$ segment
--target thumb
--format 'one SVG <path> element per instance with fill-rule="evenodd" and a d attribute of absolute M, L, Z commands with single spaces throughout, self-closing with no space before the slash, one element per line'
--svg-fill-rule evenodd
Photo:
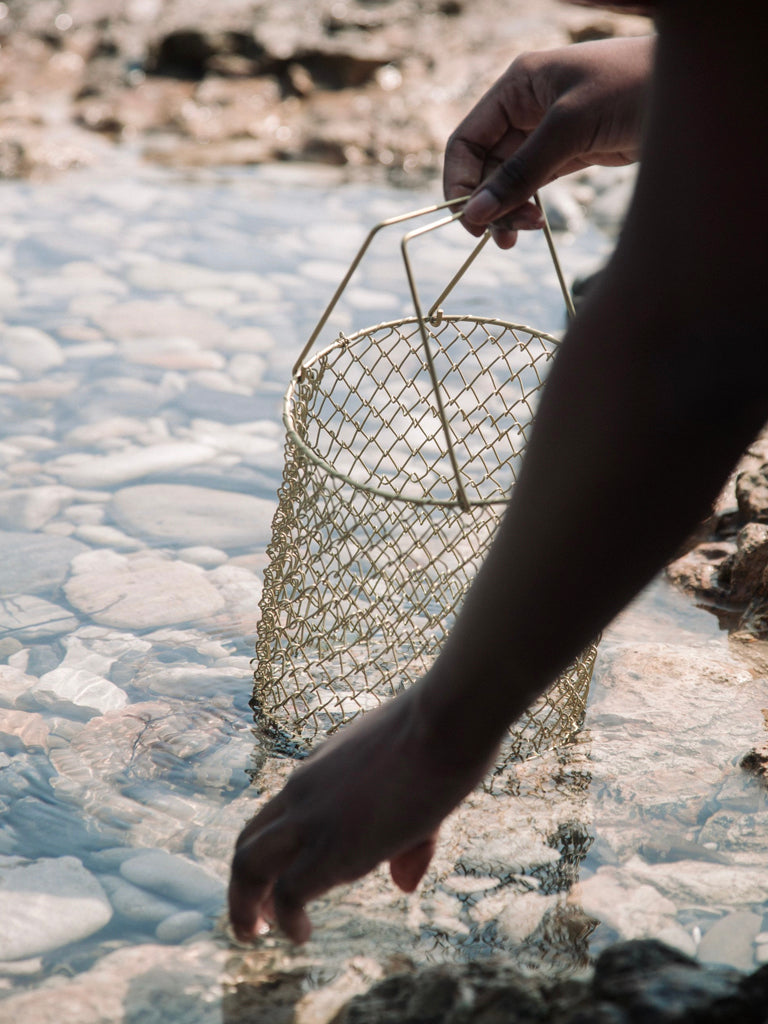
<path fill-rule="evenodd" d="M 415 890 L 427 869 L 435 851 L 437 836 L 436 832 L 426 840 L 392 858 L 390 862 L 390 873 L 394 882 L 403 892 L 410 893 Z"/>
<path fill-rule="evenodd" d="M 537 127 L 513 155 L 503 161 L 475 192 L 464 208 L 463 220 L 476 227 L 483 227 L 504 217 L 506 226 L 525 228 L 539 226 L 532 223 L 533 211 L 528 201 L 539 188 L 557 176 L 562 168 L 577 154 L 579 148 L 573 136 L 573 120 L 564 108 L 554 105 L 547 113 Z M 515 224 L 515 218 L 505 216 L 520 208 L 520 224 Z"/>

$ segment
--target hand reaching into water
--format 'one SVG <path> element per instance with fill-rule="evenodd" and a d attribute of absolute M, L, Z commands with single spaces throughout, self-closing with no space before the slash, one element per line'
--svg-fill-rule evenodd
<path fill-rule="evenodd" d="M 264 923 L 277 923 L 288 937 L 298 944 L 307 940 L 312 928 L 304 905 L 333 887 L 360 878 L 387 859 L 393 880 L 404 891 L 413 892 L 430 863 L 440 822 L 482 778 L 490 760 L 458 766 L 451 763 L 450 748 L 455 740 L 432 736 L 419 706 L 419 686 L 414 687 L 397 699 L 355 723 L 317 750 L 289 779 L 284 789 L 255 816 L 237 839 L 229 891 L 230 918 L 237 937 L 244 941 L 258 935 Z"/>
<path fill-rule="evenodd" d="M 464 225 L 477 236 L 492 222 L 495 241 L 505 249 L 514 244 L 517 230 L 541 227 L 541 216 L 536 205 L 528 201 L 539 187 L 558 177 L 593 164 L 622 165 L 637 160 L 641 131 L 643 102 L 653 60 L 654 42 L 652 36 L 585 43 L 518 57 L 456 129 L 447 145 L 444 168 L 444 190 L 447 200 L 476 193 L 464 209 Z"/>

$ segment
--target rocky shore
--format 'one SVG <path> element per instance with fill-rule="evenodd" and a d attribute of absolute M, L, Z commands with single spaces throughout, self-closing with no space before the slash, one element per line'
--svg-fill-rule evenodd
<path fill-rule="evenodd" d="M 571 6 L 552 0 L 322 0 L 316 4 L 300 0 L 230 0 L 216 5 L 195 0 L 6 0 L 0 4 L 0 179 L 40 175 L 108 159 L 116 144 L 132 148 L 151 160 L 176 166 L 240 165 L 299 160 L 344 166 L 382 168 L 398 180 L 413 181 L 437 171 L 446 137 L 473 102 L 518 52 L 583 39 L 649 31 L 648 19 Z"/>

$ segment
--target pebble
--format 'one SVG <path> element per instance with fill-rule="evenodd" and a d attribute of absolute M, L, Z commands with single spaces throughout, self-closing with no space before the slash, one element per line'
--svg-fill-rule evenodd
<path fill-rule="evenodd" d="M 52 337 L 43 331 L 30 326 L 11 326 L 5 325 L 0 340 L 0 358 L 28 377 L 38 377 L 50 370 L 60 366 L 65 361 L 60 347 Z"/>
<path fill-rule="evenodd" d="M 118 486 L 139 478 L 160 473 L 179 470 L 208 461 L 216 454 L 215 449 L 204 445 L 180 442 L 173 444 L 152 445 L 133 449 L 107 456 L 99 456 L 81 461 L 74 465 L 47 463 L 45 469 L 73 487 L 105 487 Z"/>
<path fill-rule="evenodd" d="M 32 532 L 41 528 L 60 512 L 72 499 L 73 493 L 70 488 L 52 485 L 33 488 L 25 488 L 11 489 L 0 493 L 0 529 L 11 529 L 18 528 Z"/>
<path fill-rule="evenodd" d="M 76 857 L 66 856 L 58 858 L 42 859 L 28 864 L 15 858 L 0 858 L 0 960 L 10 961 L 27 959 L 83 939 L 102 929 L 112 918 L 112 908 L 98 881 Z"/>
<path fill-rule="evenodd" d="M 754 941 L 762 926 L 762 916 L 748 911 L 741 911 L 728 914 L 713 925 L 704 933 L 697 950 L 698 958 L 704 963 L 730 966 L 742 971 L 751 971 L 754 967 Z"/>
<path fill-rule="evenodd" d="M 190 905 L 198 905 L 221 899 L 224 893 L 224 883 L 185 857 L 159 849 L 150 851 L 124 861 L 120 867 L 121 875 L 129 882 L 169 899 Z"/>
<path fill-rule="evenodd" d="M 22 594 L 14 597 L 0 598 L 0 635 L 11 632 L 17 639 L 29 642 L 49 637 L 57 636 L 77 628 L 79 621 L 66 609 L 42 598 L 30 595 Z"/>
<path fill-rule="evenodd" d="M 221 549 L 203 545 L 199 545 L 187 548 L 183 548 L 178 551 L 178 556 L 183 560 L 200 566 L 207 569 L 214 568 L 228 561 L 228 555 Z"/>
<path fill-rule="evenodd" d="M 275 503 L 249 495 L 186 485 L 150 484 L 121 489 L 116 493 L 111 506 L 111 513 L 118 525 L 128 533 L 167 543 L 182 543 L 186 546 L 207 545 L 225 550 L 266 544 L 270 536 Z"/>
<path fill-rule="evenodd" d="M 126 919 L 140 923 L 155 925 L 172 917 L 179 910 L 173 903 L 154 895 L 146 890 L 114 875 L 101 875 L 99 881 L 109 898 L 115 912 Z"/>
<path fill-rule="evenodd" d="M 14 531 L 0 532 L 0 563 L 3 567 L 3 595 L 8 596 L 18 594 L 36 594 L 52 591 L 62 584 L 68 573 L 71 561 L 78 554 L 87 551 L 86 545 L 74 540 L 48 535 Z"/>
<path fill-rule="evenodd" d="M 41 714 L 12 710 L 0 709 L 0 739 L 3 749 L 6 753 L 14 753 L 20 750 L 31 749 L 38 749 L 47 750 L 48 744 L 49 728 Z"/>
<path fill-rule="evenodd" d="M 123 708 L 128 700 L 126 693 L 110 681 L 84 668 L 75 668 L 65 665 L 61 666 L 43 675 L 34 685 L 26 696 L 18 702 L 23 705 L 39 707 L 53 713 L 80 716 L 100 715 Z"/>
<path fill-rule="evenodd" d="M 155 934 L 159 941 L 169 943 L 179 943 L 193 935 L 206 929 L 206 920 L 203 914 L 197 911 L 181 911 L 170 916 L 158 924 Z"/>
<path fill-rule="evenodd" d="M 183 562 L 173 561 L 155 553 L 119 554 L 113 553 L 107 558 L 96 552 L 78 557 L 73 563 L 71 576 L 65 586 L 65 592 L 71 605 L 98 623 L 119 628 L 140 629 L 191 621 L 207 617 L 221 610 L 225 600 L 199 567 Z"/>

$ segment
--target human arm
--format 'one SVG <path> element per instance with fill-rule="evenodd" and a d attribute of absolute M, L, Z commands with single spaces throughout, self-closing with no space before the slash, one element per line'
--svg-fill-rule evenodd
<path fill-rule="evenodd" d="M 553 179 L 591 165 L 621 165 L 636 161 L 639 152 L 645 96 L 652 69 L 655 37 L 602 40 L 520 55 L 482 98 L 451 135 L 447 145 L 444 166 L 444 191 L 447 199 L 476 194 L 464 210 L 464 223 L 473 234 L 479 234 L 493 221 L 496 243 L 506 248 L 515 243 L 516 229 L 540 227 L 540 210 L 529 200 L 537 189 Z"/>
<path fill-rule="evenodd" d="M 637 190 L 617 252 L 565 339 L 547 385 L 521 477 L 492 549 L 431 672 L 402 697 L 347 729 L 304 764 L 242 834 L 234 861 L 230 898 L 231 917 L 241 938 L 253 934 L 259 915 L 274 916 L 290 937 L 301 942 L 310 932 L 304 904 L 340 882 L 353 880 L 387 859 L 403 888 L 412 888 L 426 867 L 439 823 L 480 779 L 508 725 L 548 685 L 563 667 L 662 566 L 707 507 L 735 460 L 768 415 L 768 358 L 763 305 L 768 215 L 763 175 L 768 155 L 762 124 L 762 69 L 767 30 L 751 19 L 748 4 L 737 0 L 724 20 L 692 0 L 677 0 L 662 18 L 654 86 Z"/>

